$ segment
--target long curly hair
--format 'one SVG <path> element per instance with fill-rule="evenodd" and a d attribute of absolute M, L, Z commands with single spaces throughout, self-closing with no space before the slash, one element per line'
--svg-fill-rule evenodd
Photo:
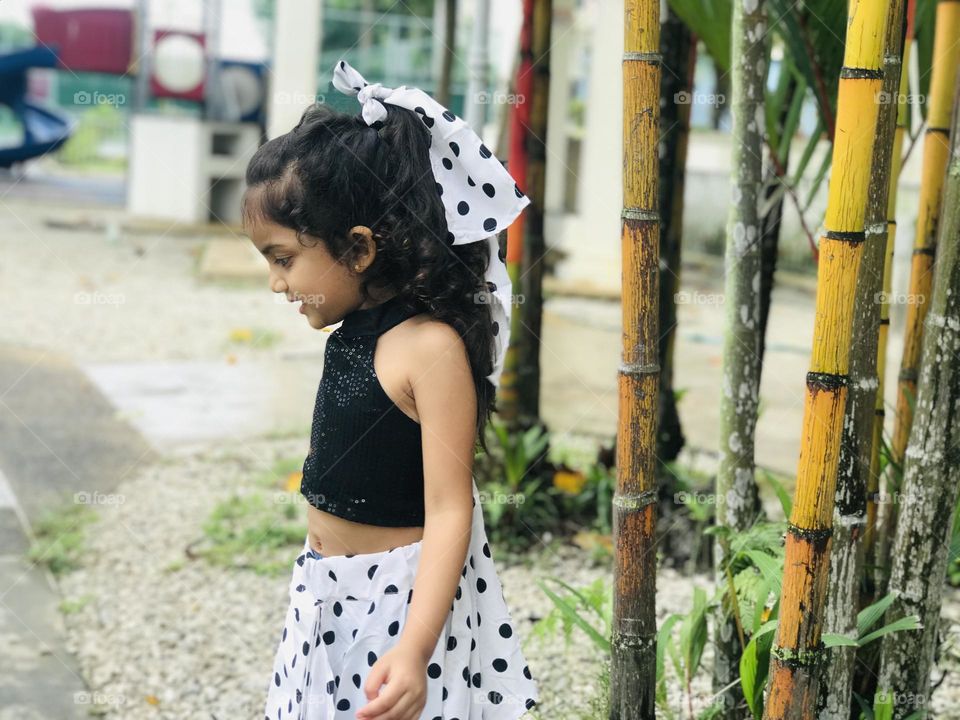
<path fill-rule="evenodd" d="M 453 245 L 429 157 L 431 135 L 415 112 L 389 104 L 386 120 L 369 127 L 360 114 L 346 114 L 320 103 L 307 108 L 294 129 L 261 145 L 246 168 L 246 187 L 242 202 L 242 214 L 245 225 L 264 218 L 296 232 L 299 243 L 306 247 L 321 241 L 336 260 L 350 268 L 357 259 L 359 246 L 346 232 L 356 224 L 370 227 L 377 249 L 374 261 L 360 278 L 361 296 L 369 299 L 369 287 L 391 288 L 405 304 L 452 326 L 462 338 L 468 354 L 477 398 L 476 438 L 486 453 L 485 427 L 496 407 L 496 388 L 486 377 L 492 370 L 494 334 L 489 304 L 477 299 L 488 296 L 484 275 L 489 261 L 487 242 Z"/>

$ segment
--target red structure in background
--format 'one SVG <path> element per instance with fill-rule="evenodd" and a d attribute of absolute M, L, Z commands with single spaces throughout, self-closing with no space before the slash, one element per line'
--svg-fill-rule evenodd
<path fill-rule="evenodd" d="M 204 101 L 205 83 L 205 72 L 197 84 L 191 88 L 177 89 L 168 87 L 161 82 L 155 73 L 151 73 L 150 82 L 150 91 L 153 97 L 159 97 L 175 98 L 199 102 Z M 205 54 L 205 34 L 176 30 L 157 30 L 154 34 L 153 45 L 154 53 L 163 39 L 181 36 L 195 42 Z"/>
<path fill-rule="evenodd" d="M 514 91 L 518 99 L 511 109 L 510 118 L 509 146 L 507 167 L 522 191 L 526 191 L 527 161 L 527 139 L 529 131 L 533 89 L 533 56 L 532 52 L 533 0 L 523 0 L 523 17 L 520 33 L 520 52 Z M 515 222 L 508 227 L 507 232 L 508 243 L 507 252 L 507 263 L 515 263 L 519 266 L 522 262 L 524 241 L 525 214 L 521 213 Z"/>
<path fill-rule="evenodd" d="M 125 76 L 133 59 L 134 18 L 132 11 L 121 9 L 90 9 L 58 10 L 40 5 L 32 10 L 36 35 L 39 42 L 55 50 L 58 57 L 58 67 L 75 72 L 98 72 Z"/>

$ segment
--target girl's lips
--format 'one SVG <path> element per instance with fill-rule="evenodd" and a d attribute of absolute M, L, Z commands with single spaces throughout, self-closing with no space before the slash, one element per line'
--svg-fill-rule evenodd
<path fill-rule="evenodd" d="M 306 313 L 306 304 L 305 302 L 301 302 L 301 304 L 299 308 L 299 313 L 304 314 Z"/>

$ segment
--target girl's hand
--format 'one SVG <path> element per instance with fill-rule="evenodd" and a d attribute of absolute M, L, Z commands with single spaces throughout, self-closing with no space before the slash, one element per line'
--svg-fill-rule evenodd
<path fill-rule="evenodd" d="M 370 703 L 359 709 L 356 716 L 358 720 L 417 720 L 426 702 L 427 689 L 426 670 L 427 663 L 420 652 L 398 643 L 377 660 L 372 667 L 364 685 L 364 691 Z M 380 693 L 380 686 L 386 682 L 386 688 Z"/>

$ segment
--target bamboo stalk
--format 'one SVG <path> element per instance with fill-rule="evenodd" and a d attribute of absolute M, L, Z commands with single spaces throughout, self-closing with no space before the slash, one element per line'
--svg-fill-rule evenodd
<path fill-rule="evenodd" d="M 754 443 L 758 409 L 761 364 L 760 291 L 762 221 L 759 210 L 763 190 L 764 94 L 766 77 L 765 48 L 766 5 L 763 1 L 732 3 L 731 97 L 732 140 L 731 179 L 732 199 L 726 228 L 723 367 L 720 403 L 720 463 L 716 480 L 716 525 L 737 533 L 747 530 L 759 516 L 761 508 L 755 477 Z M 749 715 L 739 683 L 730 684 L 739 676 L 739 662 L 742 651 L 734 620 L 735 598 L 728 596 L 716 611 L 716 656 L 714 684 L 717 689 L 729 686 L 722 696 L 724 718 L 743 718 Z M 727 573 L 724 543 L 715 543 L 715 573 L 719 584 Z"/>
<path fill-rule="evenodd" d="M 870 565 L 875 562 L 873 555 L 879 495 L 880 450 L 886 413 L 884 399 L 887 349 L 889 334 L 889 300 L 892 289 L 892 270 L 897 226 L 896 211 L 899 178 L 902 167 L 902 157 L 909 107 L 906 97 L 909 91 L 909 60 L 912 43 L 916 5 L 915 0 L 908 0 L 906 19 L 906 31 L 904 36 L 896 122 L 893 144 L 887 211 L 887 242 L 884 259 L 883 298 L 880 304 L 880 322 L 877 351 L 877 370 L 878 382 L 871 447 L 870 469 L 867 478 L 867 523 L 864 538 L 864 553 Z M 868 577 L 868 584 L 873 584 Z"/>
<path fill-rule="evenodd" d="M 623 339 L 622 362 L 618 372 L 619 412 L 617 439 L 617 481 L 612 510 L 614 553 L 614 600 L 611 647 L 610 719 L 655 718 L 656 650 L 656 619 L 655 612 L 656 558 L 655 543 L 657 490 L 655 453 L 659 378 L 658 349 L 658 291 L 659 237 L 657 140 L 658 136 L 661 59 L 659 51 L 659 0 L 625 0 L 624 12 L 623 99 L 623 209 L 621 226 Z"/>
<path fill-rule="evenodd" d="M 813 348 L 807 386 L 796 490 L 786 540 L 781 610 L 770 662 L 770 692 L 764 710 L 764 719 L 814 718 L 818 692 L 817 667 L 824 653 L 821 637 L 829 567 L 838 454 L 847 394 L 850 340 L 857 274 L 864 246 L 867 195 L 878 112 L 877 96 L 882 80 L 881 64 L 888 2 L 876 0 L 848 4 L 848 27 L 838 93 L 836 130 L 824 233 L 821 237 Z"/>
<path fill-rule="evenodd" d="M 960 304 L 955 299 L 960 290 L 960 82 L 956 83 L 952 135 L 943 198 L 943 214 L 938 233 L 934 284 L 924 334 L 915 418 L 906 452 L 901 513 L 893 548 L 893 565 L 889 588 L 898 598 L 886 613 L 886 623 L 911 614 L 920 616 L 921 630 L 897 633 L 882 638 L 878 690 L 894 702 L 894 717 L 901 719 L 916 711 L 929 712 L 930 676 L 936 642 L 953 515 L 960 483 L 960 371 Z"/>
<path fill-rule="evenodd" d="M 861 538 L 867 526 L 867 493 L 878 386 L 877 350 L 879 343 L 884 263 L 888 245 L 887 219 L 891 169 L 898 104 L 903 40 L 904 0 L 891 0 L 884 41 L 883 78 L 867 204 L 865 241 L 856 287 L 848 378 L 849 387 L 838 463 L 825 625 L 824 631 L 856 637 L 863 558 Z M 829 720 L 846 720 L 851 716 L 852 694 L 856 647 L 839 646 L 826 650 L 817 717 Z"/>
<path fill-rule="evenodd" d="M 948 135 L 954 83 L 960 58 L 960 3 L 955 0 L 940 0 L 937 5 L 927 127 L 924 139 L 920 200 L 907 301 L 904 344 L 899 376 L 896 412 L 892 442 L 892 454 L 894 461 L 902 466 L 913 418 L 911 404 L 915 397 L 924 325 L 932 283 L 938 221 L 941 208 L 941 196 L 948 153 Z M 889 563 L 889 554 L 896 528 L 898 508 L 896 493 L 888 493 L 888 502 L 882 507 L 883 519 L 879 564 L 885 568 Z M 885 583 L 877 590 L 881 595 L 884 591 Z"/>

